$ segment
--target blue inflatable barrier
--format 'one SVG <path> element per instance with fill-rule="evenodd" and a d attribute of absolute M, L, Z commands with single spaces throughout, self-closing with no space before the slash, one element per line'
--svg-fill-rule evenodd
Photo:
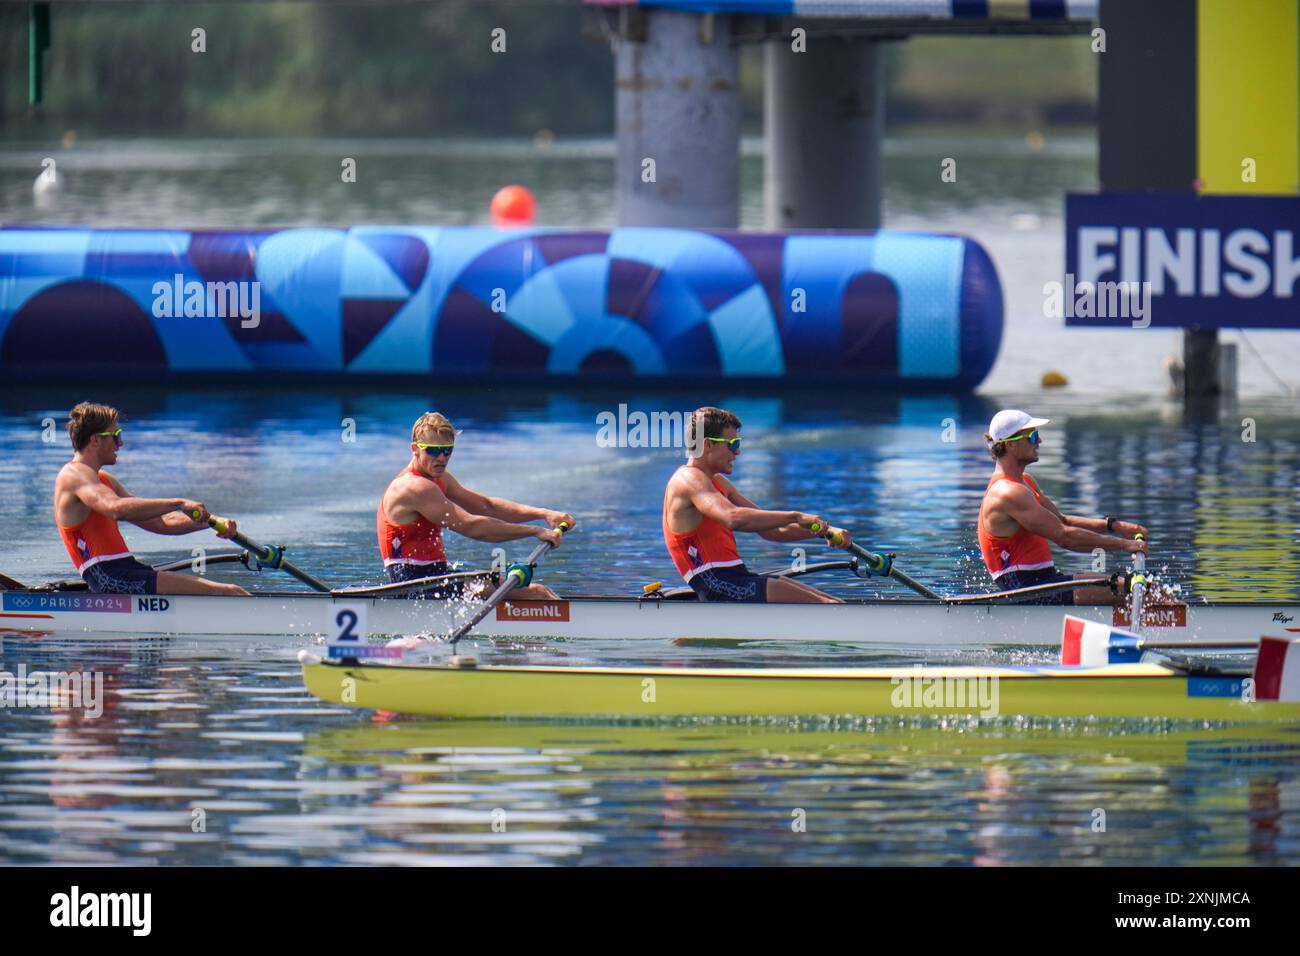
<path fill-rule="evenodd" d="M 675 10 L 686 12 L 737 15 L 794 16 L 805 18 L 916 19 L 955 20 L 1003 20 L 1014 19 L 1044 21 L 1097 19 L 1099 0 L 1021 0 L 1017 3 L 994 0 L 838 0 L 831 2 L 824 0 L 583 0 L 589 6 L 637 6 Z"/>
<path fill-rule="evenodd" d="M 904 232 L 751 234 L 637 227 L 601 232 L 455 227 L 365 226 L 348 229 L 299 228 L 270 231 L 205 231 L 8 227 L 0 229 L 0 371 L 5 377 L 204 376 L 416 377 L 500 383 L 555 380 L 761 380 L 776 384 L 848 384 L 858 387 L 973 388 L 996 359 L 1002 329 L 1002 297 L 996 271 L 985 251 L 969 238 Z"/>

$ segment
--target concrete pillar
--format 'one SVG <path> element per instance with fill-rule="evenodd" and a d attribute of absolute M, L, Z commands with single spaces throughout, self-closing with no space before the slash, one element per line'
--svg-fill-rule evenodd
<path fill-rule="evenodd" d="M 767 228 L 878 228 L 881 223 L 882 150 L 884 135 L 884 64 L 882 43 L 864 38 L 810 37 L 806 52 L 794 52 L 788 35 L 765 43 L 765 211 Z"/>
<path fill-rule="evenodd" d="M 741 107 L 739 85 L 739 52 L 731 37 L 731 21 L 725 17 L 655 9 L 639 10 L 624 20 L 615 55 L 616 83 L 616 198 L 618 223 L 627 226 L 734 228 L 739 225 Z M 648 161 L 653 161 L 654 181 L 646 182 Z"/>
<path fill-rule="evenodd" d="M 1184 328 L 1183 339 L 1184 390 L 1185 397 L 1218 395 L 1220 390 L 1219 374 L 1220 368 L 1220 347 L 1217 336 L 1217 329 Z"/>

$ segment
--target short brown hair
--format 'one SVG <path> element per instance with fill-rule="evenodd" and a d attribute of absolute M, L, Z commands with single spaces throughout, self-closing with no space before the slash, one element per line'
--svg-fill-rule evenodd
<path fill-rule="evenodd" d="M 712 406 L 706 406 L 698 409 L 690 415 L 687 424 L 685 437 L 688 454 L 692 457 L 697 457 L 703 453 L 703 443 L 705 438 L 720 438 L 727 429 L 732 428 L 739 429 L 742 425 L 741 420 L 733 413 L 724 409 Z"/>
<path fill-rule="evenodd" d="M 1007 447 L 1005 441 L 993 441 L 991 435 L 986 433 L 984 437 L 990 451 L 991 456 L 995 461 L 1001 458 L 1005 454 Z"/>
<path fill-rule="evenodd" d="M 110 406 L 87 402 L 81 402 L 71 409 L 66 427 L 75 451 L 81 451 L 87 446 L 92 437 L 101 432 L 113 430 L 119 418 L 118 410 Z"/>
<path fill-rule="evenodd" d="M 457 432 L 451 422 L 443 414 L 436 412 L 426 412 L 417 419 L 412 427 L 411 440 L 415 444 L 431 438 L 453 442 Z"/>

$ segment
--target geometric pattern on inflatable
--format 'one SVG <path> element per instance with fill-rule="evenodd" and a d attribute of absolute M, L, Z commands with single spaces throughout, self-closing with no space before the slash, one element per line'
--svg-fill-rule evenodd
<path fill-rule="evenodd" d="M 1010 17 L 1033 21 L 1092 20 L 1098 16 L 1099 0 L 1024 0 L 1010 5 L 1003 0 L 583 0 L 591 6 L 638 6 L 698 13 L 744 14 L 816 18 L 906 19 L 911 20 L 1005 20 Z"/>
<path fill-rule="evenodd" d="M 886 230 L 856 233 L 745 233 L 627 227 L 606 232 L 463 227 L 361 226 L 349 229 L 299 228 L 270 231 L 210 231 L 0 227 L 0 371 L 30 377 L 145 371 L 233 376 L 275 372 L 327 377 L 388 375 L 509 381 L 560 379 L 606 381 L 638 377 L 700 381 L 734 379 L 811 384 L 845 383 L 868 388 L 915 387 L 972 388 L 984 378 L 998 354 L 1003 320 L 1002 294 L 995 267 L 981 246 L 965 237 Z"/>

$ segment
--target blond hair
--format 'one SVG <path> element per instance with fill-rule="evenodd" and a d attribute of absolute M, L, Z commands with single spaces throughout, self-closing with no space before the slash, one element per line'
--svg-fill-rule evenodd
<path fill-rule="evenodd" d="M 412 443 L 429 442 L 429 438 L 454 443 L 456 431 L 452 423 L 443 415 L 437 412 L 426 412 L 417 419 L 412 427 L 411 438 Z"/>

